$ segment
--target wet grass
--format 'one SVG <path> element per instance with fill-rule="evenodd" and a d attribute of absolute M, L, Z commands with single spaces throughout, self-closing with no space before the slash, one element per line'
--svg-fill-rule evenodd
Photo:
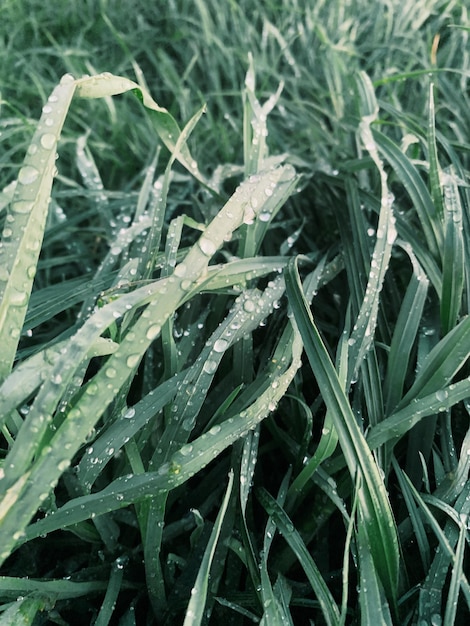
<path fill-rule="evenodd" d="M 468 15 L 463 3 L 444 0 L 411 3 L 317 2 L 310 9 L 293 0 L 253 8 L 252 3 L 173 0 L 158 12 L 147 3 L 134 3 L 132 12 L 109 2 L 56 3 L 7 0 L 2 8 L 0 82 L 0 217 L 3 225 L 0 253 L 0 624 L 233 624 L 464 624 L 470 603 L 467 562 L 470 448 L 469 186 Z"/>

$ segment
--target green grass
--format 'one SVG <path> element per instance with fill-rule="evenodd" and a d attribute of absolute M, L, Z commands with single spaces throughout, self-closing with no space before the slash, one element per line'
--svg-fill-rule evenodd
<path fill-rule="evenodd" d="M 8 0 L 2 4 L 0 26 L 0 545 L 0 624 L 192 625 L 206 624 L 465 625 L 470 605 L 468 574 L 470 357 L 469 274 L 470 252 L 468 16 L 464 1 L 370 2 L 364 0 L 260 3 L 175 0 L 156 4 L 82 1 L 78 4 Z"/>

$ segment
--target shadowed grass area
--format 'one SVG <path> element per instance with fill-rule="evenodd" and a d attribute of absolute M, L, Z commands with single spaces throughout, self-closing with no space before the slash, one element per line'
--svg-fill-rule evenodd
<path fill-rule="evenodd" d="M 84 1 L 78 4 L 5 0 L 0 22 L 0 430 L 0 624 L 68 625 L 241 624 L 463 624 L 470 604 L 467 566 L 470 449 L 469 184 L 468 14 L 463 2 L 325 2 L 228 2 L 175 0 L 153 4 Z"/>

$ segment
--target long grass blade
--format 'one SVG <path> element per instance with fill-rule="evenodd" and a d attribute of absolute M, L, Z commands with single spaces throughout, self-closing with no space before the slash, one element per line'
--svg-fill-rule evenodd
<path fill-rule="evenodd" d="M 366 441 L 358 426 L 328 353 L 321 339 L 303 294 L 302 288 L 294 259 L 285 270 L 287 292 L 311 367 L 317 379 L 325 403 L 332 416 L 338 436 L 351 476 L 355 476 L 359 471 L 363 486 L 360 497 L 360 509 L 364 518 L 368 539 L 375 565 L 381 579 L 387 597 L 392 607 L 396 602 L 398 579 L 398 542 L 395 523 L 383 481 Z"/>

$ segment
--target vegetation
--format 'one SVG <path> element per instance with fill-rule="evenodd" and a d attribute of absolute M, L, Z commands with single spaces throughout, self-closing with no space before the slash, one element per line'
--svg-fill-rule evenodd
<path fill-rule="evenodd" d="M 470 126 L 468 16 L 464 0 L 315 1 L 175 0 L 153 3 L 82 0 L 78 3 L 4 0 L 1 11 L 0 116 L 0 299 L 0 624 L 189 625 L 379 624 L 448 626 L 466 623 L 470 602 L 467 552 L 470 506 L 470 321 L 469 312 L 470 214 L 468 130 Z"/>

